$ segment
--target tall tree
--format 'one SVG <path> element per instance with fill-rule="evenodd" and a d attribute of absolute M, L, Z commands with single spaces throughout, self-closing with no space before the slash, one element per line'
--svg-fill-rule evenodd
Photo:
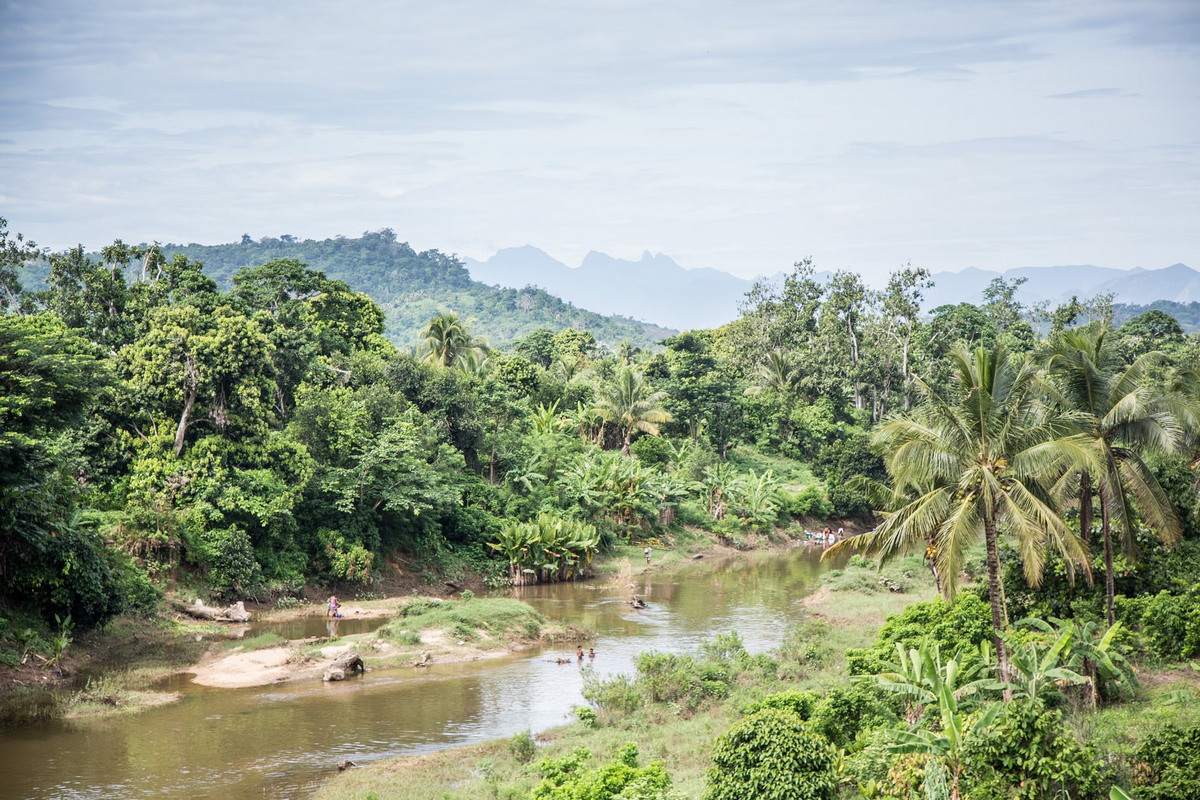
<path fill-rule="evenodd" d="M 22 292 L 21 271 L 26 263 L 40 259 L 44 255 L 33 240 L 27 240 L 22 233 L 10 234 L 7 229 L 7 220 L 0 216 L 0 313 L 12 310 L 21 310 L 21 296 Z"/>
<path fill-rule="evenodd" d="M 826 286 L 826 298 L 821 310 L 819 329 L 823 346 L 825 374 L 836 375 L 839 382 L 849 379 L 852 387 L 852 397 L 855 409 L 865 408 L 862 380 L 861 325 L 871 299 L 871 294 L 858 274 L 840 270 L 835 273 Z"/>
<path fill-rule="evenodd" d="M 920 323 L 921 302 L 923 298 L 923 290 L 934 285 L 927 269 L 908 266 L 890 275 L 888 284 L 882 294 L 882 301 L 887 330 L 900 350 L 900 368 L 903 384 L 903 411 L 911 411 L 913 381 L 910 359 L 914 333 Z"/>
<path fill-rule="evenodd" d="M 1080 415 L 1082 426 L 1096 452 L 1099 468 L 1095 472 L 1085 469 L 1078 471 L 1078 490 L 1081 534 L 1087 538 L 1093 524 L 1093 490 L 1099 497 L 1105 570 L 1106 615 L 1109 626 L 1115 623 L 1112 525 L 1115 521 L 1120 533 L 1122 549 L 1132 558 L 1135 549 L 1134 522 L 1139 515 L 1165 543 L 1172 543 L 1181 537 L 1181 524 L 1178 514 L 1141 456 L 1148 451 L 1177 452 L 1183 445 L 1186 431 L 1180 421 L 1183 410 L 1172 396 L 1154 391 L 1145 378 L 1146 368 L 1163 355 L 1157 352 L 1145 353 L 1125 369 L 1106 329 L 1093 327 L 1066 331 L 1054 339 L 1047 362 L 1063 406 Z"/>
<path fill-rule="evenodd" d="M 953 597 L 967 547 L 981 538 L 985 541 L 988 589 L 995 643 L 1003 671 L 1007 671 L 1007 657 L 1000 634 L 1006 625 L 1000 578 L 999 541 L 1003 534 L 1012 537 L 1029 585 L 1040 585 L 1047 550 L 1062 552 L 1068 564 L 1086 566 L 1086 548 L 1053 507 L 1047 483 L 1071 469 L 1094 468 L 1096 460 L 1086 436 L 1073 432 L 1072 419 L 1044 406 L 1039 397 L 1037 367 L 1028 359 L 1011 355 L 1001 344 L 992 349 L 956 347 L 951 353 L 955 380 L 946 393 L 937 392 L 922 380 L 916 385 L 928 401 L 911 414 L 886 423 L 874 434 L 874 444 L 884 453 L 895 491 L 915 498 L 888 516 L 875 531 L 848 539 L 828 552 L 857 548 L 886 559 L 932 540 L 944 594 Z"/>

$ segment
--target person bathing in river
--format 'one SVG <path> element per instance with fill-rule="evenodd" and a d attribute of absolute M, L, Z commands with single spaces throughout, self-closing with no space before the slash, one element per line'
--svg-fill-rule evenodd
<path fill-rule="evenodd" d="M 577 650 L 576 654 L 578 661 L 582 661 L 584 657 L 584 653 L 582 647 L 583 646 L 577 646 Z"/>
<path fill-rule="evenodd" d="M 647 546 L 644 550 L 644 556 L 646 564 L 649 565 L 651 561 L 651 554 L 652 552 L 651 547 Z"/>
<path fill-rule="evenodd" d="M 339 608 L 340 610 L 340 604 L 336 595 L 331 595 L 328 601 L 328 612 L 331 618 L 336 618 L 340 617 Z"/>
<path fill-rule="evenodd" d="M 594 659 L 596 655 L 594 649 L 595 648 L 589 648 L 589 650 L 588 655 L 590 659 Z"/>

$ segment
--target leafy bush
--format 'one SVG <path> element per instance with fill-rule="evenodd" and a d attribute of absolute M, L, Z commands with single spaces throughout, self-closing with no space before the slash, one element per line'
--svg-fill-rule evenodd
<path fill-rule="evenodd" d="M 833 516 L 834 509 L 823 491 L 818 486 L 809 486 L 798 493 L 788 498 L 785 507 L 788 513 L 796 517 L 802 517 L 814 519 L 827 519 Z"/>
<path fill-rule="evenodd" d="M 848 687 L 838 687 L 827 692 L 814 709 L 809 720 L 812 730 L 839 747 L 846 747 L 853 743 L 860 732 L 894 723 L 897 717 L 875 691 L 862 684 L 855 684 Z"/>
<path fill-rule="evenodd" d="M 139 610 L 153 609 L 158 595 L 142 572 L 140 578 L 126 559 L 115 555 L 111 557 L 99 534 L 87 528 L 65 525 L 52 536 L 47 536 L 37 549 L 27 551 L 24 558 L 12 560 L 0 595 L 12 599 L 16 605 L 35 611 L 44 621 L 51 622 L 56 617 L 70 617 L 82 628 L 92 628 L 101 625 L 127 608 L 127 602 L 134 602 Z M 127 585 L 135 595 L 128 601 L 120 595 L 121 587 Z M 118 565 L 118 574 L 114 575 L 113 565 Z"/>
<path fill-rule="evenodd" d="M 1162 660 L 1176 661 L 1200 655 L 1200 583 L 1185 594 L 1173 594 L 1163 590 L 1153 597 L 1129 598 L 1117 597 L 1120 618 L 1140 631 L 1147 648 Z"/>
<path fill-rule="evenodd" d="M 726 696 L 731 678 L 728 670 L 710 662 L 701 662 L 691 657 L 677 654 L 649 651 L 639 655 L 636 662 L 637 674 L 635 685 L 648 702 L 677 704 L 686 711 L 694 710 L 707 698 L 721 698 Z"/>
<path fill-rule="evenodd" d="M 607 715 L 620 716 L 632 713 L 641 707 L 642 697 L 631 678 L 623 673 L 607 678 L 598 678 L 590 668 L 585 668 L 582 694 L 585 700 Z"/>
<path fill-rule="evenodd" d="M 751 714 L 764 708 L 771 708 L 796 714 L 800 719 L 805 721 L 809 720 L 820 699 L 815 693 L 809 691 L 789 690 L 769 695 L 747 707 L 746 714 Z"/>
<path fill-rule="evenodd" d="M 577 720 L 585 727 L 590 728 L 594 728 L 598 726 L 599 721 L 595 710 L 588 706 L 576 706 L 574 710 Z"/>
<path fill-rule="evenodd" d="M 654 762 L 644 767 L 637 766 L 638 751 L 635 744 L 629 743 L 619 750 L 613 759 L 594 770 L 582 771 L 583 763 L 591 757 L 589 751 L 581 748 L 558 760 L 545 759 L 537 766 L 544 779 L 531 793 L 532 800 L 660 800 L 669 800 L 671 781 L 662 762 Z"/>
<path fill-rule="evenodd" d="M 1144 800 L 1193 800 L 1200 797 L 1200 725 L 1182 729 L 1172 725 L 1165 725 L 1146 738 L 1139 746 L 1135 754 L 1135 759 L 1143 768 L 1137 795 Z"/>
<path fill-rule="evenodd" d="M 508 749 L 518 763 L 525 764 L 531 761 L 536 752 L 537 747 L 536 742 L 529 729 L 515 733 L 510 739 L 508 745 Z"/>
<path fill-rule="evenodd" d="M 713 752 L 713 762 L 708 771 L 705 800 L 832 800 L 836 795 L 835 765 L 836 757 L 828 742 L 808 729 L 804 722 L 794 713 L 773 708 L 763 708 L 735 723 L 716 742 Z"/>
<path fill-rule="evenodd" d="M 671 464 L 676 456 L 675 449 L 667 439 L 656 436 L 640 436 L 630 444 L 630 451 L 640 461 L 649 466 L 663 466 Z"/>
<path fill-rule="evenodd" d="M 875 644 L 868 649 L 849 649 L 846 653 L 848 667 L 851 675 L 868 675 L 886 671 L 886 665 L 895 652 L 895 645 L 898 641 L 906 649 L 918 647 L 925 638 L 936 642 L 944 653 L 978 651 L 978 644 L 991 638 L 992 634 L 990 608 L 987 603 L 972 593 L 963 593 L 952 606 L 941 598 L 911 605 L 900 614 L 891 616 L 881 628 Z"/>
<path fill-rule="evenodd" d="M 1065 725 L 1060 711 L 1047 711 L 1039 704 L 1014 703 L 1006 705 L 990 727 L 966 736 L 963 745 L 962 760 L 969 797 L 973 800 L 1087 800 L 1107 797 L 1105 776 L 1099 757 L 1091 747 L 1081 743 Z"/>

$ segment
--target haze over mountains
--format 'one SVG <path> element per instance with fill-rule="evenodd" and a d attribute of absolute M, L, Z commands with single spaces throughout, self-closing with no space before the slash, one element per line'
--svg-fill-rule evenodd
<path fill-rule="evenodd" d="M 537 286 L 582 308 L 605 314 L 619 314 L 678 329 L 713 328 L 737 318 L 738 306 L 754 282 L 713 268 L 684 269 L 667 255 L 645 252 L 639 261 L 619 259 L 594 251 L 589 253 L 578 268 L 572 268 L 534 246 L 503 249 L 485 261 L 463 259 L 474 280 L 510 288 Z M 982 290 L 995 278 L 1028 279 L 1017 292 L 1017 299 L 1026 304 L 1048 301 L 1052 306 L 1075 295 L 1082 299 L 1111 292 L 1116 303 L 1146 305 L 1158 300 L 1186 303 L 1200 301 L 1200 273 L 1182 263 L 1159 269 L 1117 269 L 1085 265 L 1013 268 L 1002 272 L 969 268 L 959 272 L 942 272 L 933 274 L 934 286 L 925 292 L 925 310 L 961 302 L 980 303 Z M 821 281 L 833 273 L 824 270 L 815 276 Z"/>

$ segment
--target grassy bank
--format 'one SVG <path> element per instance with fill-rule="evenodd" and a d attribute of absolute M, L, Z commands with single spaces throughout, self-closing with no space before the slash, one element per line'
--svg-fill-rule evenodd
<path fill-rule="evenodd" d="M 870 645 L 886 617 L 912 603 L 933 597 L 933 587 L 918 559 L 904 559 L 887 569 L 911 583 L 904 593 L 892 593 L 879 583 L 879 573 L 867 561 L 830 575 L 819 590 L 804 602 L 809 616 L 792 629 L 779 649 L 769 657 L 732 654 L 725 636 L 711 646 L 716 663 L 726 663 L 730 679 L 724 697 L 697 697 L 687 691 L 668 701 L 634 708 L 631 700 L 627 712 L 604 711 L 622 703 L 621 688 L 596 686 L 594 691 L 607 696 L 594 722 L 585 710 L 584 720 L 538 734 L 536 754 L 531 756 L 518 737 L 352 769 L 331 780 L 319 792 L 316 800 L 435 800 L 527 797 L 541 778 L 534 765 L 542 758 L 559 759 L 582 747 L 593 754 L 587 766 L 599 766 L 630 741 L 636 744 L 642 763 L 661 759 L 681 795 L 695 798 L 702 793 L 713 741 L 752 703 L 772 692 L 794 689 L 820 691 L 846 682 L 845 649 Z M 667 673 L 688 669 L 675 662 Z M 674 692 L 667 677 L 662 692 Z"/>
<path fill-rule="evenodd" d="M 863 704 L 862 691 L 848 681 L 847 649 L 872 647 L 885 620 L 913 603 L 934 598 L 933 581 L 918 557 L 898 560 L 881 571 L 862 558 L 826 575 L 819 590 L 802 602 L 808 615 L 794 624 L 780 647 L 769 655 L 744 653 L 735 635 L 717 636 L 692 657 L 643 653 L 635 675 L 585 683 L 588 706 L 576 710 L 577 721 L 531 736 L 526 734 L 432 754 L 357 767 L 330 779 L 319 791 L 315 800 L 477 800 L 481 798 L 523 800 L 532 796 L 544 777 L 539 765 L 548 761 L 563 764 L 586 751 L 582 771 L 610 768 L 631 742 L 637 749 L 639 765 L 660 761 L 671 778 L 675 797 L 702 797 L 715 740 L 764 699 L 785 693 L 814 707 L 808 724 L 842 750 L 840 798 L 858 798 L 861 781 L 854 773 L 873 759 L 887 765 L 884 741 L 876 732 L 856 740 L 859 720 L 876 712 Z M 1195 726 L 1195 707 L 1200 694 L 1200 668 L 1193 665 L 1156 665 L 1139 669 L 1140 685 L 1121 701 L 1093 710 L 1068 698 L 1059 708 L 1067 728 L 1094 749 L 1103 764 L 1104 796 L 1110 785 L 1135 786 L 1141 766 L 1134 752 L 1150 731 L 1166 725 Z"/>

